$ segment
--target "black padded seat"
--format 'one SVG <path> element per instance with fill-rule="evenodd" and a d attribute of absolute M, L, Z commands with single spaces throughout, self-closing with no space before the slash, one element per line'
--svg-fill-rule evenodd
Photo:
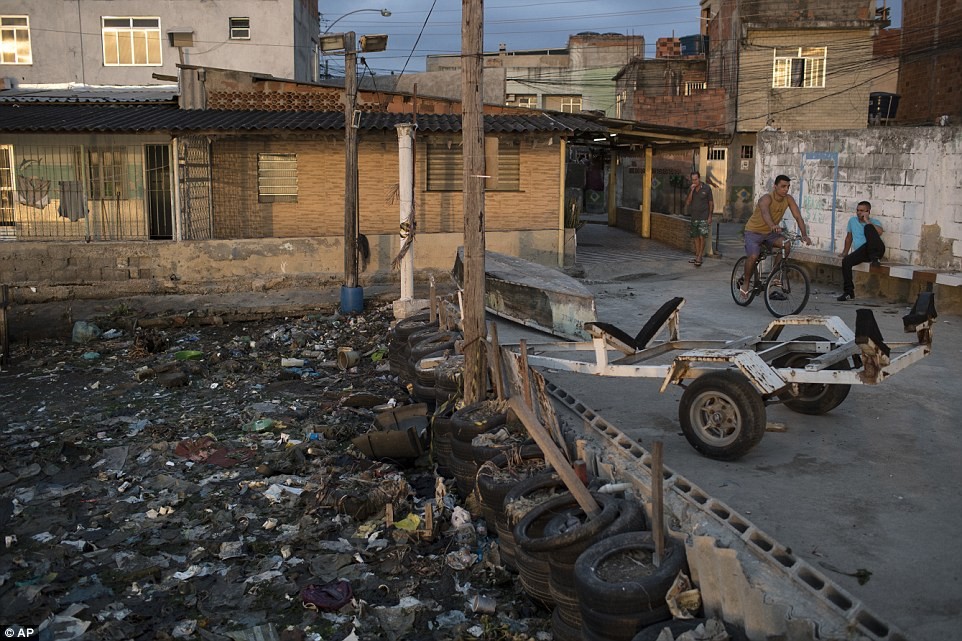
<path fill-rule="evenodd" d="M 671 317 L 686 300 L 682 297 L 675 297 L 663 304 L 648 320 L 635 337 L 631 337 L 627 332 L 609 323 L 597 322 L 589 322 L 584 325 L 585 330 L 593 335 L 597 334 L 591 330 L 596 329 L 606 335 L 610 342 L 624 351 L 641 350 L 645 348 L 658 333 Z"/>

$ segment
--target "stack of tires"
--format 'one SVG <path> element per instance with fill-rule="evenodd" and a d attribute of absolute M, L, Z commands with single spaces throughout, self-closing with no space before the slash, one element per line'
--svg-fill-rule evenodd
<path fill-rule="evenodd" d="M 482 513 L 491 530 L 496 534 L 497 524 L 504 519 L 504 501 L 508 493 L 521 481 L 546 471 L 544 454 L 536 444 L 530 444 L 501 453 L 480 465 L 476 478 L 476 485 L 480 499 Z"/>
<path fill-rule="evenodd" d="M 468 405 L 454 412 L 451 418 L 451 443 L 450 468 L 462 497 L 467 498 L 474 489 L 479 465 L 501 453 L 499 448 L 484 446 L 476 447 L 473 443 L 475 438 L 504 426 L 507 420 L 506 408 L 503 402 L 495 400 L 486 400 Z"/>
<path fill-rule="evenodd" d="M 687 570 L 684 545 L 670 537 L 666 538 L 665 550 L 660 565 L 656 567 L 652 560 L 656 548 L 650 532 L 626 532 L 599 540 L 586 549 L 578 558 L 574 566 L 574 584 L 582 619 L 581 636 L 585 641 L 632 641 L 637 634 L 645 628 L 671 619 L 671 614 L 666 602 L 666 595 L 679 572 Z"/>
<path fill-rule="evenodd" d="M 500 513 L 495 514 L 495 525 L 501 552 L 502 561 L 507 568 L 515 571 L 519 570 L 517 558 L 518 552 L 514 531 L 514 527 L 527 513 L 532 507 L 568 492 L 557 473 L 546 471 L 531 476 L 515 484 L 505 495 Z"/>
<path fill-rule="evenodd" d="M 429 319 L 429 314 L 425 312 L 398 321 L 390 331 L 388 344 L 390 372 L 403 379 L 408 367 L 407 363 L 410 355 L 409 346 L 409 338 L 415 332 L 431 328 L 438 329 L 437 319 L 433 323 Z"/>
<path fill-rule="evenodd" d="M 436 400 L 435 386 L 436 382 L 435 369 L 439 362 L 448 356 L 453 355 L 455 347 L 455 342 L 461 338 L 461 334 L 453 331 L 439 330 L 421 330 L 412 334 L 409 338 L 409 348 L 408 365 L 404 375 L 406 380 L 412 381 L 412 395 L 419 402 L 424 402 L 434 407 Z"/>
<path fill-rule="evenodd" d="M 530 508 L 514 527 L 514 535 L 517 546 L 517 564 L 522 588 L 532 599 L 552 610 L 558 603 L 550 587 L 550 556 L 567 542 L 593 538 L 614 521 L 619 510 L 610 496 L 593 495 L 601 507 L 600 513 L 582 527 L 573 537 L 547 537 L 544 530 L 556 517 L 566 521 L 581 510 L 574 496 L 569 491 Z M 574 595 L 564 595 L 577 606 Z"/>
<path fill-rule="evenodd" d="M 644 513 L 640 504 L 632 500 L 615 498 L 610 495 L 591 493 L 602 511 L 589 520 L 572 495 L 563 495 L 533 508 L 514 528 L 519 551 L 519 566 L 533 558 L 537 567 L 547 565 L 546 577 L 537 576 L 533 582 L 537 591 L 543 590 L 545 580 L 554 607 L 553 626 L 555 639 L 581 639 L 582 621 L 579 602 L 575 587 L 574 567 L 577 560 L 586 549 L 598 541 L 621 533 L 641 531 L 645 526 Z M 531 575 L 531 571 L 522 571 L 522 576 Z"/>

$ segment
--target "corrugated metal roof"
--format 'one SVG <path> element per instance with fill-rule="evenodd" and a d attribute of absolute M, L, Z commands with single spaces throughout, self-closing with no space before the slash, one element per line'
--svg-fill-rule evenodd
<path fill-rule="evenodd" d="M 0 104 L 0 132 L 74 132 L 78 133 L 99 132 L 125 133 L 223 131 L 256 131 L 273 130 L 306 131 L 343 130 L 344 116 L 339 112 L 220 110 L 182 110 L 173 105 L 142 105 L 132 106 L 36 104 Z M 606 127 L 572 114 L 533 114 L 484 115 L 485 131 L 491 133 L 564 132 L 575 133 L 604 132 Z M 459 115 L 424 114 L 417 117 L 418 129 L 441 134 L 461 131 L 461 119 Z M 369 130 L 393 130 L 397 124 L 411 121 L 411 114 L 363 113 L 359 128 Z"/>
<path fill-rule="evenodd" d="M 47 104 L 70 103 L 99 103 L 114 104 L 119 103 L 176 102 L 179 89 L 177 85 L 132 86 L 94 86 L 70 84 L 66 85 L 21 85 L 12 89 L 0 91 L 0 103 L 43 103 Z"/>

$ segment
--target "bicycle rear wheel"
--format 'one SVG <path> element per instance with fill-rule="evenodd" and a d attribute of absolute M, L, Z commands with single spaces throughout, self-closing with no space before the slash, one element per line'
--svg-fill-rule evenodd
<path fill-rule="evenodd" d="M 791 265 L 783 265 L 772 271 L 765 284 L 764 296 L 765 304 L 770 313 L 777 318 L 800 313 L 807 303 L 810 293 L 810 285 L 808 277 L 804 270 L 797 266 Z"/>
<path fill-rule="evenodd" d="M 747 306 L 752 302 L 756 294 L 756 289 L 753 285 L 749 287 L 749 295 L 743 299 L 739 291 L 744 285 L 744 274 L 747 257 L 743 255 L 735 264 L 732 272 L 731 281 L 731 293 L 734 300 L 739 306 Z"/>

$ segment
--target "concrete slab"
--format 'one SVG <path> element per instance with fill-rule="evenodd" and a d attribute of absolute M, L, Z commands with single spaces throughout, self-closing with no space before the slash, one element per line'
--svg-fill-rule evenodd
<path fill-rule="evenodd" d="M 843 404 L 825 416 L 804 416 L 778 406 L 769 408 L 768 418 L 786 429 L 768 433 L 754 450 L 736 463 L 705 459 L 691 448 L 680 431 L 677 413 L 682 389 L 673 386 L 660 395 L 658 380 L 605 378 L 548 371 L 546 377 L 584 401 L 618 428 L 647 448 L 656 440 L 664 441 L 665 464 L 747 518 L 792 553 L 831 577 L 839 586 L 914 640 L 957 638 L 962 621 L 962 492 L 962 438 L 957 417 L 962 414 L 962 396 L 958 391 L 959 357 L 962 353 L 962 317 L 942 314 L 937 322 L 933 355 L 876 387 L 856 386 Z M 644 252 L 644 240 L 621 237 L 621 231 L 592 225 L 591 245 L 617 250 L 619 260 L 586 265 L 586 285 L 595 292 L 599 318 L 634 334 L 657 307 L 673 296 L 686 296 L 680 331 L 681 339 L 731 339 L 759 333 L 772 319 L 760 301 L 742 309 L 731 298 L 729 282 L 735 251 L 698 269 L 681 260 L 666 260 L 665 251 Z M 854 328 L 856 308 L 872 308 L 887 342 L 912 339 L 902 332 L 901 317 L 909 307 L 878 298 L 838 303 L 835 290 L 816 284 L 805 313 L 837 315 Z M 524 333 L 498 322 L 502 343 Z M 633 260 L 622 246 L 627 242 L 639 247 Z M 871 572 L 863 585 L 855 575 Z M 529 345 L 538 338 L 527 333 Z"/>

